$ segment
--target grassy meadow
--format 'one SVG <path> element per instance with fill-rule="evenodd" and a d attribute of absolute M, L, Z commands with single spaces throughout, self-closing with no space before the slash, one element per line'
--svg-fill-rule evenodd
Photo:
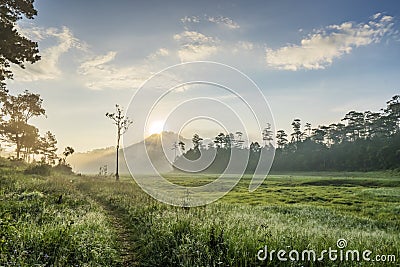
<path fill-rule="evenodd" d="M 274 174 L 268 177 L 262 186 L 252 193 L 247 190 L 250 178 L 245 176 L 232 191 L 217 202 L 207 206 L 192 208 L 173 207 L 157 202 L 142 191 L 130 177 L 122 177 L 121 181 L 116 182 L 110 177 L 64 175 L 55 173 L 49 176 L 27 175 L 23 172 L 25 167 L 5 163 L 0 169 L 0 266 L 278 266 L 396 266 L 396 263 L 340 261 L 330 261 L 327 256 L 321 261 L 280 261 L 276 258 L 259 261 L 256 256 L 259 250 L 267 245 L 269 250 L 315 250 L 318 254 L 325 249 L 337 249 L 336 242 L 343 237 L 347 242 L 347 249 L 363 251 L 367 249 L 372 250 L 371 259 L 376 255 L 395 255 L 398 265 L 400 254 L 400 177 L 398 173 L 381 172 L 373 173 L 302 173 Z M 167 178 L 174 183 L 194 186 L 212 181 L 217 176 L 211 175 L 192 176 L 168 174 Z"/>

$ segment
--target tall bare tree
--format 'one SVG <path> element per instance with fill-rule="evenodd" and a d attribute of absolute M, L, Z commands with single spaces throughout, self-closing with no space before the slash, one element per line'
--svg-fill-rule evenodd
<path fill-rule="evenodd" d="M 117 137 L 116 158 L 116 171 L 115 175 L 117 182 L 119 179 L 119 155 L 120 139 L 122 135 L 126 132 L 133 122 L 133 121 L 128 118 L 127 116 L 123 115 L 123 110 L 117 103 L 116 106 L 116 111 L 113 113 L 108 113 L 108 112 L 105 114 L 107 118 L 111 119 L 116 126 L 117 130 Z"/>

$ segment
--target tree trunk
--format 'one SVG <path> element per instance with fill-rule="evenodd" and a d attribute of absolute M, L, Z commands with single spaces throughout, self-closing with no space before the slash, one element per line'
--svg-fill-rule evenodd
<path fill-rule="evenodd" d="M 120 138 L 121 132 L 119 127 L 118 128 L 117 135 L 117 139 L 116 156 L 116 171 L 115 178 L 116 176 L 116 181 L 119 181 L 119 150 Z"/>
<path fill-rule="evenodd" d="M 116 172 L 115 176 L 117 181 L 119 180 L 119 145 L 117 145 L 116 158 Z"/>
<path fill-rule="evenodd" d="M 20 153 L 20 148 L 21 150 L 20 145 L 20 143 L 18 134 L 16 134 L 16 154 L 17 154 L 16 156 L 19 161 Z"/>

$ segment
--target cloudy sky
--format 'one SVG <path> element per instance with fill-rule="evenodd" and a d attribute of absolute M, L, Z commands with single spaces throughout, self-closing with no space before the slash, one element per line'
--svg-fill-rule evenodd
<path fill-rule="evenodd" d="M 78 152 L 114 145 L 114 128 L 104 114 L 112 109 L 117 102 L 126 108 L 140 86 L 152 75 L 171 65 L 192 61 L 213 61 L 232 66 L 247 75 L 258 85 L 268 102 L 275 120 L 275 128 L 289 130 L 291 121 L 296 117 L 315 126 L 339 121 L 349 110 L 379 110 L 392 95 L 400 93 L 400 4 L 396 1 L 217 1 L 108 1 L 102 0 L 92 1 L 62 0 L 53 1 L 35 0 L 38 15 L 34 20 L 22 21 L 18 26 L 23 33 L 39 43 L 42 58 L 40 62 L 27 66 L 25 70 L 14 68 L 15 80 L 7 83 L 13 94 L 27 89 L 42 95 L 48 118 L 39 118 L 31 121 L 43 131 L 50 130 L 57 135 L 60 149 L 71 144 Z M 223 92 L 199 85 L 191 90 L 177 90 L 173 99 L 166 99 L 153 119 L 163 121 L 163 107 L 172 106 L 192 96 L 200 97 L 205 95 L 217 99 L 230 99 L 234 111 L 236 101 Z M 143 135 L 143 129 L 131 128 L 133 141 L 139 141 Z M 155 130 L 157 123 L 149 122 L 150 132 Z M 133 121 L 142 120 L 133 115 Z M 210 76 L 216 73 L 209 69 Z M 189 127 L 196 128 L 196 122 Z"/>

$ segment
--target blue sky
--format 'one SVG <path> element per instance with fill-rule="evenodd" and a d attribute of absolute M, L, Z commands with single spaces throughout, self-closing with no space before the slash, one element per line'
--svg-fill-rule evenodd
<path fill-rule="evenodd" d="M 216 61 L 238 69 L 247 75 L 258 85 L 268 101 L 275 120 L 275 128 L 289 130 L 291 121 L 296 117 L 315 126 L 339 121 L 349 110 L 371 110 L 378 111 L 391 96 L 399 93 L 400 69 L 400 4 L 396 1 L 159 1 L 52 1 L 36 0 L 35 4 L 39 15 L 33 20 L 19 22 L 19 27 L 24 34 L 39 42 L 42 60 L 23 71 L 15 68 L 15 80 L 7 83 L 12 92 L 19 92 L 26 89 L 42 94 L 48 118 L 37 118 L 32 122 L 43 131 L 50 130 L 56 134 L 60 148 L 70 145 L 80 151 L 114 145 L 114 128 L 104 115 L 108 111 L 112 111 L 116 103 L 128 108 L 130 100 L 142 83 L 153 74 L 171 65 L 196 60 Z M 223 98 L 218 90 L 203 89 L 199 88 L 184 92 L 160 108 L 173 106 L 183 99 L 199 94 L 198 90 L 210 97 Z M 139 141 L 143 136 L 142 129 L 135 129 L 135 124 L 131 130 L 133 141 Z M 156 120 L 164 120 L 165 110 L 154 116 Z M 234 108 L 235 100 L 229 99 Z M 257 138 L 257 133 L 251 133 L 252 137 Z M 133 117 L 134 122 L 142 119 Z"/>

